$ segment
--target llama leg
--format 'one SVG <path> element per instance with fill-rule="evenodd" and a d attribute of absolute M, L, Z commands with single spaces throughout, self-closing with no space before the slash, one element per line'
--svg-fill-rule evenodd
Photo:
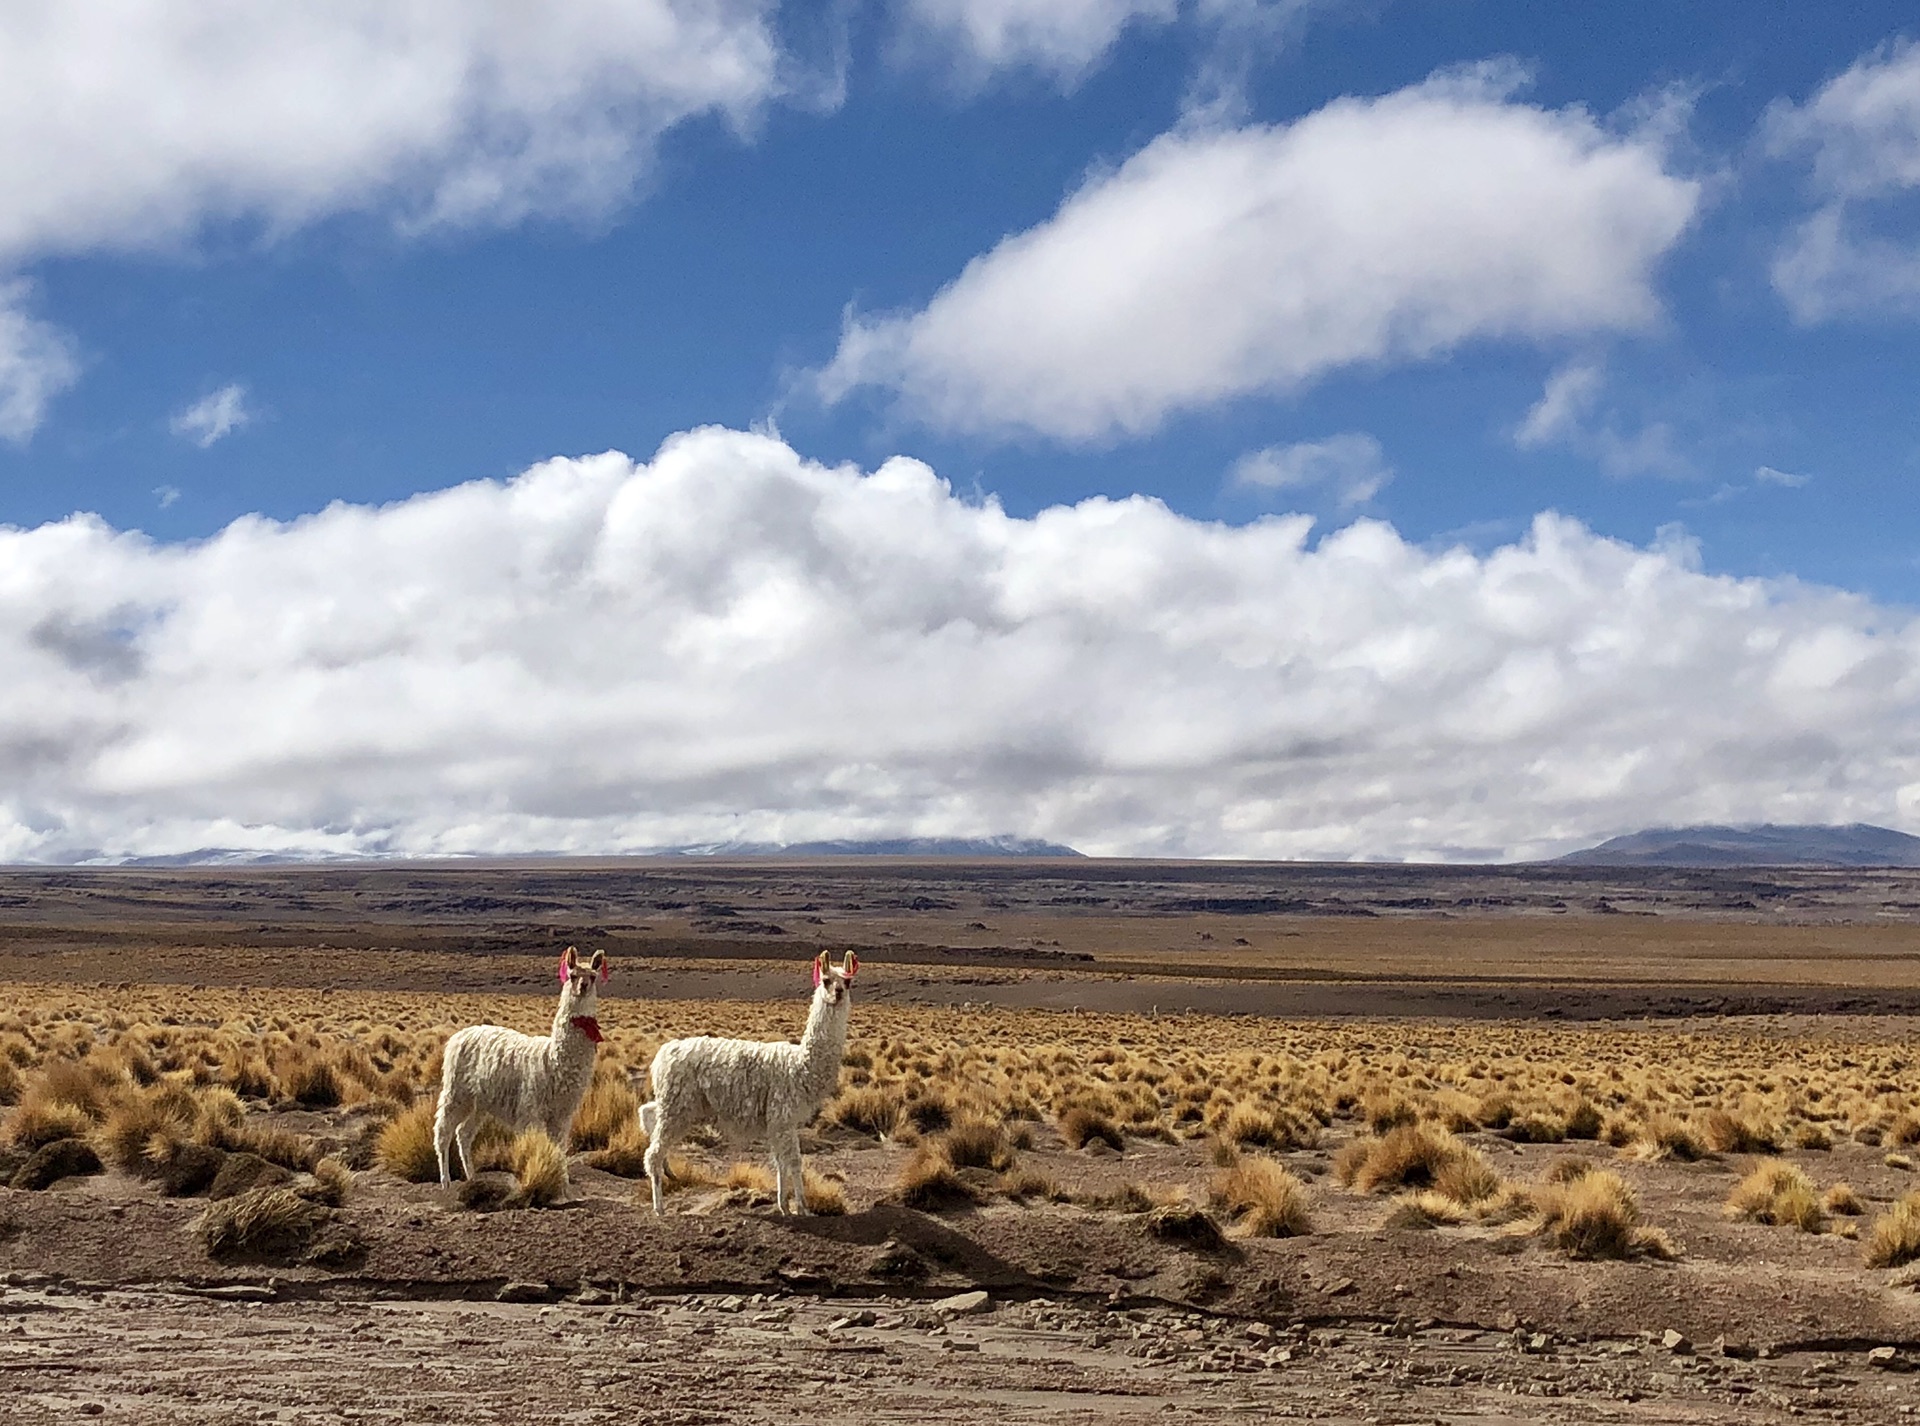
<path fill-rule="evenodd" d="M 803 1163 L 797 1133 L 782 1148 L 782 1157 L 785 1161 L 783 1176 L 790 1185 L 794 1213 L 804 1215 L 807 1211 L 805 1201 Z"/>
<path fill-rule="evenodd" d="M 650 1182 L 654 1213 L 659 1217 L 663 1212 L 664 1186 L 667 1170 L 668 1146 L 668 1135 L 665 1126 L 656 1121 L 655 1131 L 650 1138 L 644 1157 L 644 1166 Z"/>
<path fill-rule="evenodd" d="M 469 1111 L 466 1117 L 460 1122 L 455 1130 L 455 1140 L 463 1176 L 470 1180 L 475 1176 L 475 1166 L 474 1143 L 483 1117 L 477 1112 Z"/>
<path fill-rule="evenodd" d="M 776 1197 L 775 1204 L 776 1212 L 783 1215 L 787 1213 L 789 1181 L 782 1152 L 776 1147 L 770 1155 L 776 1183 Z"/>
<path fill-rule="evenodd" d="M 453 1144 L 455 1128 L 455 1116 L 452 1110 L 451 1095 L 443 1093 L 438 1104 L 434 1125 L 434 1139 L 441 1186 L 448 1187 L 451 1183 L 449 1154 Z"/>

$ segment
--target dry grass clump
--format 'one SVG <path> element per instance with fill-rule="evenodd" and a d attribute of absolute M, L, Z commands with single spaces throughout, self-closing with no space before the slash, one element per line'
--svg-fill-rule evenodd
<path fill-rule="evenodd" d="M 1010 1140 L 1003 1123 L 976 1113 L 967 1113 L 956 1119 L 952 1126 L 937 1138 L 954 1168 L 982 1168 L 1000 1172 L 1010 1168 L 1014 1156 Z"/>
<path fill-rule="evenodd" d="M 1013 1202 L 1024 1205 L 1033 1200 L 1061 1203 L 1070 1202 L 1072 1195 L 1053 1178 L 1039 1171 L 1016 1166 L 1000 1176 L 994 1186 L 997 1191 Z"/>
<path fill-rule="evenodd" d="M 607 1061 L 601 1061 L 574 1117 L 570 1133 L 570 1147 L 576 1151 L 604 1149 L 618 1134 L 637 1125 L 640 1099 L 622 1071 Z"/>
<path fill-rule="evenodd" d="M 520 1200 L 530 1207 L 546 1207 L 560 1200 L 568 1188 L 566 1152 L 540 1129 L 529 1129 L 520 1133 L 512 1140 L 508 1155 L 509 1169 L 516 1181 Z"/>
<path fill-rule="evenodd" d="M 1528 1230 L 1543 1236 L 1575 1259 L 1622 1259 L 1646 1257 L 1668 1260 L 1677 1255 L 1665 1233 L 1643 1225 L 1636 1196 L 1622 1178 L 1607 1170 L 1595 1170 L 1561 1183 L 1550 1183 L 1537 1188 L 1531 1193 L 1535 1217 Z"/>
<path fill-rule="evenodd" d="M 1319 1125 L 1310 1118 L 1284 1110 L 1274 1112 L 1254 1104 L 1239 1104 L 1231 1111 L 1220 1128 L 1219 1138 L 1236 1147 L 1259 1147 L 1278 1151 L 1313 1147 L 1319 1140 Z"/>
<path fill-rule="evenodd" d="M 197 1225 L 197 1233 L 208 1254 L 217 1259 L 231 1258 L 281 1260 L 301 1254 L 310 1244 L 317 1228 L 326 1220 L 327 1211 L 293 1188 L 262 1188 L 209 1204 Z"/>
<path fill-rule="evenodd" d="M 1306 1188 L 1300 1179 L 1280 1164 L 1268 1158 L 1245 1156 L 1216 1176 L 1210 1188 L 1213 1204 L 1227 1213 L 1240 1232 L 1252 1237 L 1289 1237 L 1309 1233 L 1310 1225 Z"/>
<path fill-rule="evenodd" d="M 1866 1209 L 1853 1188 L 1845 1182 L 1836 1182 L 1827 1189 L 1821 1200 L 1821 1206 L 1824 1212 L 1837 1216 L 1856 1217 L 1864 1215 Z"/>
<path fill-rule="evenodd" d="M 1830 1151 L 1832 1147 L 1831 1133 L 1824 1124 L 1808 1121 L 1795 1126 L 1792 1136 L 1792 1144 L 1795 1149 L 1803 1151 Z"/>
<path fill-rule="evenodd" d="M 1734 1114 L 1722 1109 L 1714 1109 L 1707 1112 L 1700 1121 L 1700 1137 L 1713 1153 L 1773 1154 L 1780 1151 L 1781 1137 L 1778 1127 Z"/>
<path fill-rule="evenodd" d="M 862 1084 L 842 1090 L 828 1107 L 826 1114 L 831 1121 L 881 1139 L 890 1138 L 896 1134 L 904 1120 L 905 1108 L 904 1096 L 895 1088 Z"/>
<path fill-rule="evenodd" d="M 381 1129 L 375 1141 L 374 1158 L 379 1167 L 401 1179 L 416 1183 L 438 1182 L 439 1168 L 433 1133 L 435 1106 L 431 1101 L 418 1104 L 389 1120 Z"/>
<path fill-rule="evenodd" d="M 1074 1105 L 1061 1114 L 1058 1123 L 1059 1131 L 1070 1148 L 1081 1149 L 1096 1141 L 1103 1142 L 1115 1150 L 1124 1150 L 1124 1136 L 1110 1116 L 1088 1105 Z"/>
<path fill-rule="evenodd" d="M 622 1178 L 632 1179 L 645 1177 L 644 1156 L 649 1145 L 649 1138 L 639 1126 L 637 1119 L 618 1128 L 604 1146 L 587 1154 L 585 1160 L 589 1166 Z"/>
<path fill-rule="evenodd" d="M 1896 1148 L 1920 1145 L 1920 1116 L 1910 1112 L 1899 1116 L 1887 1129 L 1884 1141 L 1887 1146 Z"/>
<path fill-rule="evenodd" d="M 1907 1193 L 1872 1224 L 1865 1246 L 1866 1264 L 1871 1267 L 1894 1268 L 1920 1260 L 1920 1189 Z"/>
<path fill-rule="evenodd" d="M 980 1191 L 961 1175 L 948 1156 L 944 1145 L 936 1140 L 918 1146 L 909 1156 L 895 1178 L 893 1197 L 906 1206 L 932 1212 L 971 1206 L 981 1201 Z"/>
<path fill-rule="evenodd" d="M 28 1098 L 15 1108 L 7 1122 L 6 1135 L 8 1141 L 20 1148 L 34 1150 L 61 1139 L 84 1138 L 93 1130 L 94 1122 L 84 1111 L 70 1104 Z"/>
<path fill-rule="evenodd" d="M 1696 1162 L 1706 1157 L 1709 1151 L 1705 1141 L 1683 1121 L 1671 1115 L 1656 1113 L 1648 1117 L 1642 1126 L 1634 1147 L 1636 1157 L 1649 1161 L 1673 1159 L 1685 1162 Z"/>
<path fill-rule="evenodd" d="M 13 1105 L 21 1095 L 24 1078 L 19 1069 L 10 1059 L 0 1057 L 0 1106 Z"/>
<path fill-rule="evenodd" d="M 1738 1184 L 1726 1202 L 1724 1210 L 1726 1217 L 1779 1226 L 1789 1226 L 1808 1233 L 1819 1233 L 1826 1227 L 1826 1217 L 1817 1188 L 1811 1179 L 1797 1166 L 1784 1163 L 1770 1163 L 1758 1166 Z"/>
<path fill-rule="evenodd" d="M 1354 1140 L 1334 1158 L 1333 1169 L 1337 1181 L 1361 1193 L 1378 1193 L 1396 1189 L 1435 1187 L 1442 1173 L 1453 1165 L 1478 1161 L 1478 1155 L 1444 1129 L 1432 1124 L 1401 1125 L 1379 1138 Z"/>

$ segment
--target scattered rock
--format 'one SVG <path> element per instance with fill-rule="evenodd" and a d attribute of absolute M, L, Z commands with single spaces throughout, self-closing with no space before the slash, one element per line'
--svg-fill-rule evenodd
<path fill-rule="evenodd" d="M 1676 1355 L 1692 1355 L 1694 1348 L 1690 1339 L 1675 1329 L 1666 1329 L 1661 1338 L 1662 1345 L 1666 1350 Z"/>
<path fill-rule="evenodd" d="M 917 1278 L 925 1275 L 928 1270 L 926 1263 L 914 1249 L 893 1239 L 887 1239 L 869 1262 L 869 1271 L 876 1276 L 900 1278 Z"/>
<path fill-rule="evenodd" d="M 207 1196 L 214 1200 L 229 1199 L 254 1189 L 278 1187 L 292 1181 L 293 1175 L 290 1171 L 253 1153 L 243 1151 L 228 1154 L 218 1169 L 207 1190 Z"/>
<path fill-rule="evenodd" d="M 1883 1370 L 1904 1371 L 1911 1369 L 1911 1364 L 1903 1359 L 1897 1349 L 1890 1345 L 1882 1345 L 1868 1351 L 1866 1358 L 1869 1365 Z"/>
<path fill-rule="evenodd" d="M 978 1289 L 946 1297 L 929 1304 L 929 1310 L 948 1316 L 974 1313 L 985 1309 L 989 1302 L 989 1294 L 984 1290 Z"/>
<path fill-rule="evenodd" d="M 1201 1251 L 1218 1251 L 1226 1247 L 1226 1239 L 1218 1223 L 1204 1210 L 1194 1205 L 1181 1203 L 1162 1206 L 1149 1213 L 1145 1220 L 1147 1232 L 1156 1239 Z"/>
<path fill-rule="evenodd" d="M 871 1309 L 862 1309 L 856 1312 L 842 1316 L 829 1323 L 828 1331 L 833 1332 L 873 1326 L 876 1320 L 876 1315 Z"/>
<path fill-rule="evenodd" d="M 495 1295 L 495 1300 L 506 1303 L 543 1303 L 551 1301 L 555 1295 L 549 1284 L 535 1281 L 510 1281 L 500 1286 Z"/>
<path fill-rule="evenodd" d="M 1738 1360 L 1754 1360 L 1758 1354 L 1753 1344 L 1737 1340 L 1730 1340 L 1723 1336 L 1715 1340 L 1714 1350 L 1722 1357 Z"/>
<path fill-rule="evenodd" d="M 1341 1296 L 1353 1291 L 1356 1284 L 1350 1277 L 1341 1277 L 1329 1281 L 1321 1285 L 1320 1290 L 1324 1296 L 1333 1297 Z"/>
<path fill-rule="evenodd" d="M 101 1174 L 104 1170 L 97 1152 L 83 1140 L 68 1138 L 53 1141 L 36 1150 L 11 1177 L 9 1188 L 18 1191 L 41 1191 L 64 1178 Z"/>
<path fill-rule="evenodd" d="M 454 1202 L 462 1209 L 485 1213 L 513 1206 L 518 1203 L 519 1185 L 512 1175 L 504 1172 L 483 1172 L 460 1182 L 453 1191 Z"/>

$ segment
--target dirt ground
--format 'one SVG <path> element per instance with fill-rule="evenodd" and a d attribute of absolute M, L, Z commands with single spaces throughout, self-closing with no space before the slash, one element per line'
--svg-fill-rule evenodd
<path fill-rule="evenodd" d="M 1599 1147 L 1469 1139 L 1508 1179 L 1535 1181 L 1566 1152 L 1602 1155 L 1681 1250 L 1677 1261 L 1579 1262 L 1502 1227 L 1390 1228 L 1388 1202 L 1336 1188 L 1328 1167 L 1352 1127 L 1279 1157 L 1309 1184 L 1309 1235 L 1200 1245 L 1155 1237 L 1148 1216 L 1053 1202 L 924 1213 L 889 1200 L 902 1149 L 840 1128 L 810 1134 L 809 1163 L 844 1185 L 847 1214 L 789 1219 L 719 1189 L 678 1193 L 656 1220 L 628 1181 L 575 1163 L 568 1207 L 479 1213 L 370 1166 L 361 1112 L 282 1108 L 272 1122 L 317 1139 L 361 1170 L 324 1260 L 213 1262 L 193 1231 L 204 1206 L 118 1172 L 64 1180 L 39 1193 L 0 1188 L 0 1422 L 510 1421 L 839 1422 L 1323 1421 L 1336 1423 L 1891 1422 L 1920 1417 L 1920 1275 L 1864 1269 L 1857 1242 L 1725 1220 L 1719 1206 L 1754 1159 L 1635 1163 Z M 793 965 L 819 941 L 862 946 L 862 1004 L 1298 1015 L 1367 1014 L 1385 1045 L 1455 1021 L 1658 1023 L 1659 1034 L 1910 1042 L 1920 1026 L 1920 879 L 1909 873 L 1468 872 L 1449 880 L 1424 870 L 1036 867 L 482 869 L 272 873 L 10 873 L 0 877 L 0 987 L 25 1002 L 27 988 L 162 985 L 222 987 L 218 1021 L 237 987 L 432 994 L 486 991 L 526 996 L 528 1029 L 545 1023 L 553 941 L 612 945 L 619 972 L 602 1014 L 617 1024 L 621 998 L 728 1002 L 793 1000 Z M 1203 1143 L 1128 1139 L 1125 1150 L 1071 1149 L 1043 1124 L 1022 1163 L 1086 1193 L 1138 1181 L 1203 1191 L 1211 1170 Z M 1882 1206 L 1917 1181 L 1878 1147 L 1846 1142 L 1783 1157 Z M 731 923 L 758 918 L 780 933 L 742 933 Z"/>

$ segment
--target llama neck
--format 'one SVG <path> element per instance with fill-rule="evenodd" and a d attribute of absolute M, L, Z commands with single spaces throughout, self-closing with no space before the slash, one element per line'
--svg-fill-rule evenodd
<path fill-rule="evenodd" d="M 596 1045 L 571 1021 L 580 1011 L 578 1006 L 563 999 L 556 1010 L 550 1033 L 549 1059 L 563 1072 L 581 1069 L 591 1064 L 595 1057 Z"/>
<path fill-rule="evenodd" d="M 824 1098 L 837 1082 L 842 1060 L 848 1025 L 849 999 L 844 995 L 838 1004 L 832 1004 L 822 995 L 816 995 L 800 1042 L 802 1083 L 817 1098 Z"/>

